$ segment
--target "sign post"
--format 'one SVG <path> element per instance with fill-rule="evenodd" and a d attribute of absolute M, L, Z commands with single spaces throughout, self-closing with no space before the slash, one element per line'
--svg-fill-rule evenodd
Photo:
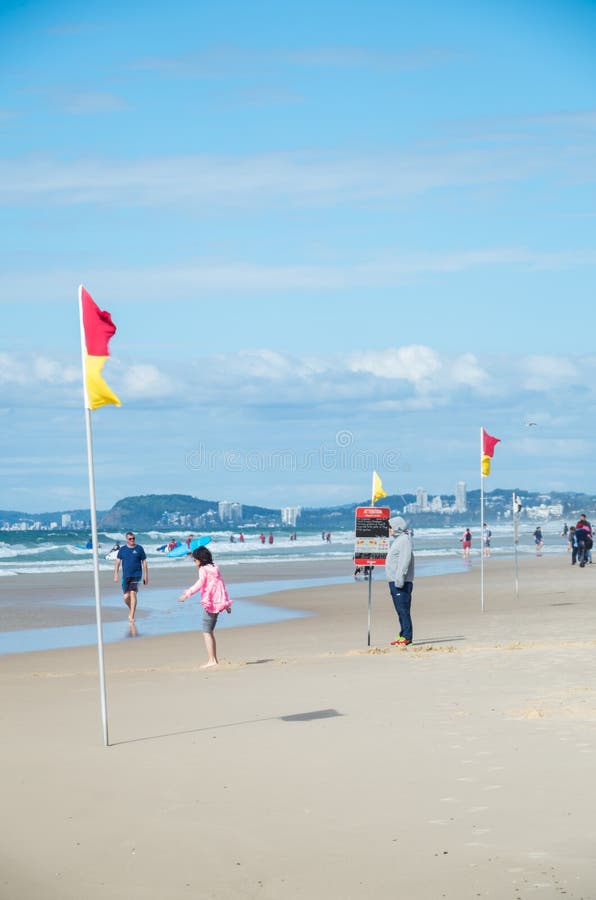
<path fill-rule="evenodd" d="M 384 566 L 389 547 L 389 520 L 391 512 L 389 508 L 369 506 L 356 508 L 354 562 L 356 566 L 367 566 L 369 571 L 368 582 L 368 633 L 367 646 L 371 645 L 372 579 L 375 566 Z"/>
<path fill-rule="evenodd" d="M 518 546 L 519 542 L 518 529 L 518 516 L 522 509 L 522 505 L 520 499 L 514 492 L 512 496 L 512 502 L 514 538 L 514 556 L 515 586 L 514 595 L 516 602 L 519 598 L 518 560 Z"/>

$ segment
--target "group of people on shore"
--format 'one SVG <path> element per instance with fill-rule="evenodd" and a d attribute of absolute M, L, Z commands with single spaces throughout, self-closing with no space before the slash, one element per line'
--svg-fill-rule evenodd
<path fill-rule="evenodd" d="M 212 554 L 203 546 L 192 551 L 192 558 L 198 569 L 198 580 L 178 597 L 179 602 L 183 602 L 195 593 L 200 592 L 203 609 L 202 628 L 208 660 L 203 669 L 218 665 L 214 631 L 220 611 L 231 612 L 232 602 L 218 568 L 213 562 Z M 126 543 L 118 550 L 114 570 L 114 582 L 119 580 L 120 568 L 122 568 L 121 584 L 125 603 L 129 610 L 129 620 L 132 630 L 134 626 L 138 595 L 139 583 L 149 584 L 147 557 L 144 548 L 136 542 L 136 537 L 130 530 L 126 535 Z"/>
<path fill-rule="evenodd" d="M 385 572 L 391 596 L 400 626 L 399 636 L 391 642 L 393 646 L 405 647 L 412 643 L 413 633 L 411 614 L 411 606 L 414 571 L 414 557 L 411 538 L 403 518 L 396 517 L 389 520 L 389 533 L 395 538 L 386 557 Z M 224 611 L 231 613 L 232 603 L 219 569 L 213 561 L 212 553 L 203 545 L 192 551 L 192 558 L 198 570 L 198 577 L 195 583 L 178 597 L 179 602 L 183 602 L 195 593 L 200 593 L 203 608 L 202 629 L 208 660 L 202 668 L 209 668 L 218 665 L 217 653 L 214 632 L 219 614 Z M 114 569 L 114 581 L 121 579 L 124 602 L 128 608 L 131 633 L 134 626 L 138 597 L 139 584 L 148 585 L 149 581 L 147 558 L 144 548 L 136 542 L 136 535 L 130 530 L 126 535 L 126 543 L 118 549 Z"/>
<path fill-rule="evenodd" d="M 491 544 L 492 532 L 485 522 L 483 523 L 482 534 L 482 541 L 483 555 L 486 559 L 491 556 Z M 469 558 L 471 550 L 473 537 L 470 528 L 467 526 L 460 541 L 462 545 L 463 558 Z M 536 555 L 540 557 L 544 541 L 541 528 L 538 525 L 533 533 Z"/>
<path fill-rule="evenodd" d="M 472 545 L 472 533 L 469 527 L 466 528 L 460 541 L 462 545 L 463 558 L 469 558 Z M 492 532 L 488 527 L 486 523 L 483 523 L 482 534 L 483 555 L 486 557 L 490 557 L 490 553 Z"/>
<path fill-rule="evenodd" d="M 592 554 L 593 538 L 591 525 L 585 514 L 581 514 L 580 518 L 575 526 L 570 527 L 568 535 L 568 550 L 571 554 L 571 565 L 579 563 L 579 567 L 583 567 L 587 564 L 592 564 Z"/>
<path fill-rule="evenodd" d="M 390 644 L 403 649 L 413 642 L 413 629 L 411 612 L 414 572 L 414 556 L 411 536 L 404 519 L 400 516 L 389 519 L 389 533 L 393 540 L 385 560 L 385 574 L 400 628 L 399 636 Z M 214 564 L 211 552 L 204 546 L 194 550 L 191 555 L 198 570 L 197 581 L 177 598 L 181 603 L 196 593 L 200 593 L 203 609 L 202 628 L 208 659 L 203 668 L 218 666 L 217 652 L 214 632 L 219 614 L 224 611 L 231 613 L 232 602 L 218 567 Z M 122 588 L 125 602 L 129 610 L 129 622 L 134 625 L 139 583 L 148 584 L 147 558 L 143 547 L 136 543 L 134 532 L 126 533 L 126 543 L 118 549 L 114 570 L 114 581 L 118 581 L 120 570 L 122 566 Z M 568 549 L 571 553 L 571 564 L 582 567 L 591 562 L 592 536 L 591 524 L 584 513 L 575 525 L 568 530 Z M 484 556 L 490 556 L 491 531 L 484 522 L 482 536 Z M 467 527 L 461 539 L 464 555 L 468 557 L 472 543 L 472 533 Z M 535 549 L 538 556 L 544 543 L 541 529 L 538 525 L 534 532 Z M 358 576 L 362 572 L 358 567 L 354 574 Z"/>
<path fill-rule="evenodd" d="M 571 565 L 579 564 L 580 568 L 592 563 L 592 551 L 593 538 L 591 525 L 586 516 L 582 513 L 576 525 L 569 528 L 565 524 L 562 536 L 568 539 L 567 551 L 571 553 Z M 472 545 L 472 532 L 468 526 L 460 539 L 464 558 L 469 558 Z M 544 544 L 544 539 L 541 527 L 537 526 L 532 534 L 534 541 L 536 555 L 541 557 Z M 482 532 L 483 555 L 490 558 L 491 531 L 484 522 Z"/>

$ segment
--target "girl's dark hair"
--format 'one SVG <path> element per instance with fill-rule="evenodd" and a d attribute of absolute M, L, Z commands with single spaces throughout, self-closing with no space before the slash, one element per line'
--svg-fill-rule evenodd
<path fill-rule="evenodd" d="M 213 564 L 213 561 L 211 553 L 205 546 L 196 548 L 192 554 L 194 559 L 198 561 L 202 565 Z"/>

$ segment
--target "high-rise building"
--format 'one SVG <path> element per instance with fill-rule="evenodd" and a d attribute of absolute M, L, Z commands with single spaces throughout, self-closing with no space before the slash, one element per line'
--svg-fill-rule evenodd
<path fill-rule="evenodd" d="M 460 512 L 463 513 L 467 511 L 467 498 L 466 481 L 458 481 L 456 485 L 455 506 L 456 512 Z"/>
<path fill-rule="evenodd" d="M 71 514 L 67 513 L 63 513 L 61 517 L 61 527 L 64 528 L 68 528 L 71 524 L 72 520 L 71 518 Z"/>
<path fill-rule="evenodd" d="M 297 506 L 297 507 L 288 506 L 281 509 L 281 518 L 282 524 L 288 525 L 292 527 L 296 527 L 297 519 L 301 513 L 301 507 Z"/>
<path fill-rule="evenodd" d="M 242 505 L 236 502 L 223 500 L 218 502 L 218 510 L 220 521 L 225 522 L 238 523 L 242 521 L 243 511 Z"/>
<path fill-rule="evenodd" d="M 428 511 L 428 495 L 427 491 L 419 487 L 416 492 L 416 504 L 419 511 Z"/>

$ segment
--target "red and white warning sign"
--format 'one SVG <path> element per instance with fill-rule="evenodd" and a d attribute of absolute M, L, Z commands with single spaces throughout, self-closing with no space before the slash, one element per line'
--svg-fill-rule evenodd
<path fill-rule="evenodd" d="M 355 540 L 354 563 L 358 566 L 369 566 L 384 565 L 389 548 L 389 520 L 391 512 L 388 507 L 360 507 L 356 508 L 355 531 Z"/>

